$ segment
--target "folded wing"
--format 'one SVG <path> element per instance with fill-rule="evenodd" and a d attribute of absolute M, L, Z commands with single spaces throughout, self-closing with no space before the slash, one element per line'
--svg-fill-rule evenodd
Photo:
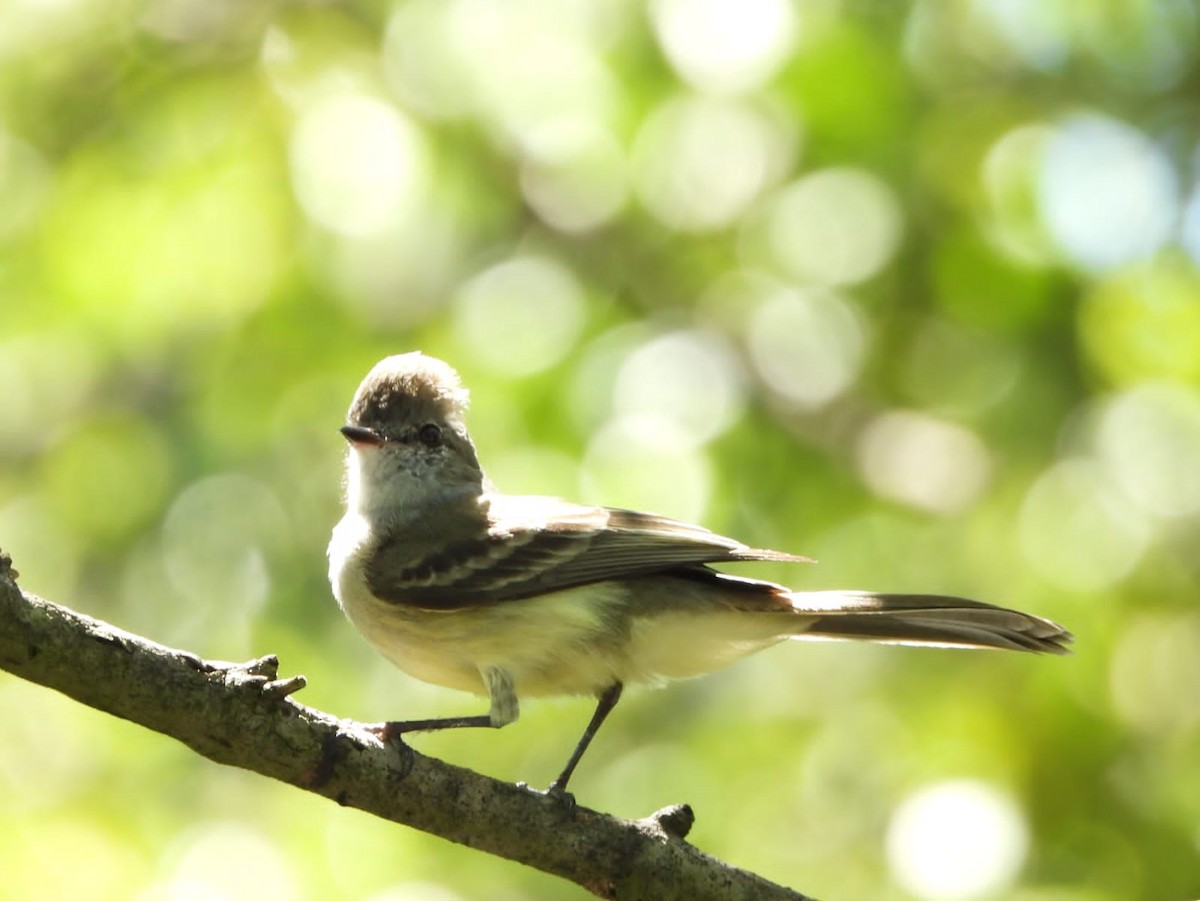
<path fill-rule="evenodd" d="M 606 580 L 698 567 L 710 563 L 748 561 L 806 562 L 804 557 L 748 546 L 700 527 L 657 515 L 619 509 L 576 505 L 551 498 L 492 496 L 483 508 L 486 512 L 477 529 L 456 530 L 471 536 L 445 547 L 429 548 L 418 536 L 399 531 L 387 536 L 367 574 L 372 592 L 389 601 L 434 609 L 449 609 L 516 599 Z"/>

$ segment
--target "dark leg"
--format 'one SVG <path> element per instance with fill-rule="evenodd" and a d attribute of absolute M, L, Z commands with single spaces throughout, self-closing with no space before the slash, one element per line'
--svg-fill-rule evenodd
<path fill-rule="evenodd" d="M 478 728 L 483 727 L 500 728 L 517 720 L 519 713 L 519 706 L 511 675 L 503 669 L 489 667 L 481 672 L 489 694 L 491 705 L 490 714 L 417 720 L 388 722 L 368 728 L 385 742 L 409 732 L 439 730 L 457 728 Z"/>
<path fill-rule="evenodd" d="M 589 723 L 575 748 L 564 769 L 549 787 L 550 794 L 565 794 L 565 788 L 568 781 L 599 728 L 620 698 L 623 687 L 621 683 L 615 683 L 600 695 L 596 708 Z"/>
<path fill-rule="evenodd" d="M 432 731 L 445 729 L 471 727 L 492 727 L 499 728 L 500 724 L 494 723 L 490 714 L 481 715 L 430 719 L 422 720 L 386 722 L 368 727 L 370 731 L 379 736 L 382 741 L 387 742 L 405 733 L 420 731 Z"/>

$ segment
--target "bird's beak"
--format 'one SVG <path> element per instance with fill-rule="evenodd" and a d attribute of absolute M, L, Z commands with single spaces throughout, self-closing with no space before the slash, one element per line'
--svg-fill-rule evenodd
<path fill-rule="evenodd" d="M 383 436 L 373 429 L 356 426 L 348 425 L 339 429 L 343 436 L 354 446 L 366 445 L 373 446 L 382 445 L 385 440 Z"/>

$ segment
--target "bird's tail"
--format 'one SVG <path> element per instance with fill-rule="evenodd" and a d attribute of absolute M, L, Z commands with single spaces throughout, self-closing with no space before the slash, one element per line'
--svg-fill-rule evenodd
<path fill-rule="evenodd" d="M 804 631 L 796 634 L 795 638 L 865 640 L 886 643 L 968 648 L 995 648 L 1061 654 L 1069 653 L 1067 646 L 1073 639 L 1071 633 L 1052 621 L 1017 611 L 958 597 L 835 591 L 793 592 L 789 596 L 794 608 L 809 622 Z"/>

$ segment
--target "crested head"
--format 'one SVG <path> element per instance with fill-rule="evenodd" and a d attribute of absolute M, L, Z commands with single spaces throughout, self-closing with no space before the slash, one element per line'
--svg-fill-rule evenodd
<path fill-rule="evenodd" d="M 468 396 L 452 366 L 417 351 L 385 358 L 373 367 L 361 383 L 350 406 L 345 427 L 340 430 L 348 441 L 346 491 L 348 510 L 377 522 L 394 524 L 427 514 L 430 509 L 477 497 L 484 491 L 485 479 L 463 419 Z"/>
<path fill-rule="evenodd" d="M 373 429 L 383 435 L 393 435 L 407 426 L 425 422 L 460 423 L 467 404 L 468 394 L 454 369 L 443 361 L 416 351 L 387 357 L 375 365 L 360 384 L 347 414 L 347 424 Z"/>

